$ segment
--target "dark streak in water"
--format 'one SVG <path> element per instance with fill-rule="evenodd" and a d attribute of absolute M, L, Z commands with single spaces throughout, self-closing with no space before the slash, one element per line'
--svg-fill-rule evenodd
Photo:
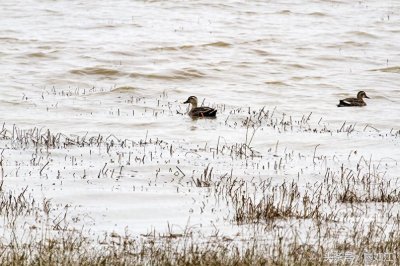
<path fill-rule="evenodd" d="M 369 71 L 377 71 L 391 73 L 396 73 L 400 74 L 400 66 L 393 66 L 395 67 L 390 67 L 378 69 L 373 69 Z"/>
<path fill-rule="evenodd" d="M 115 76 L 119 76 L 126 75 L 126 73 L 122 72 L 117 70 L 104 68 L 92 67 L 87 67 L 87 68 L 72 70 L 71 69 L 70 73 L 80 75 L 98 75 Z"/>
<path fill-rule="evenodd" d="M 27 57 L 38 58 L 55 58 L 51 56 L 50 56 L 45 53 L 40 52 L 36 52 L 34 53 L 30 53 L 26 55 Z"/>
<path fill-rule="evenodd" d="M 180 70 L 176 70 L 174 71 L 170 74 L 148 73 L 134 73 L 130 74 L 130 77 L 135 78 L 157 79 L 164 80 L 189 80 L 195 78 L 200 78 L 205 76 L 205 74 L 197 70 L 188 68 L 187 68 Z"/>
<path fill-rule="evenodd" d="M 116 55 L 129 56 L 133 56 L 136 54 L 129 51 L 109 51 L 108 53 Z"/>
<path fill-rule="evenodd" d="M 280 81 L 265 81 L 265 84 L 271 85 L 282 86 L 290 86 L 284 82 Z"/>
<path fill-rule="evenodd" d="M 332 61 L 341 62 L 345 60 L 341 57 L 329 56 L 320 56 L 316 57 L 317 60 L 326 61 Z"/>
<path fill-rule="evenodd" d="M 231 44 L 221 41 L 217 41 L 219 42 L 215 42 L 201 45 L 201 46 L 206 47 L 210 46 L 215 47 L 229 47 Z"/>
<path fill-rule="evenodd" d="M 231 44 L 221 41 L 217 41 L 219 42 L 214 42 L 210 43 L 195 45 L 184 45 L 178 46 L 162 47 L 158 47 L 149 49 L 149 50 L 154 51 L 174 51 L 187 50 L 194 49 L 200 47 L 220 47 L 222 48 L 231 46 Z"/>
<path fill-rule="evenodd" d="M 371 38 L 375 39 L 378 37 L 375 35 L 367 32 L 359 31 L 351 31 L 346 33 L 349 33 L 347 34 L 354 35 L 367 38 Z"/>
<path fill-rule="evenodd" d="M 278 12 L 276 13 L 278 14 L 291 14 L 293 13 L 289 10 L 282 10 Z"/>
<path fill-rule="evenodd" d="M 257 54 L 260 55 L 265 56 L 272 55 L 268 52 L 260 49 L 254 49 L 253 51 Z"/>
<path fill-rule="evenodd" d="M 118 87 L 111 90 L 113 92 L 120 92 L 118 93 L 127 92 L 131 92 L 136 90 L 139 89 L 134 87 L 128 86 L 120 86 L 122 87 Z"/>
<path fill-rule="evenodd" d="M 308 67 L 308 66 L 296 63 L 292 64 L 288 64 L 287 66 L 288 66 L 299 69 L 307 69 Z"/>
<path fill-rule="evenodd" d="M 329 16 L 325 13 L 321 12 L 313 12 L 306 15 L 321 17 L 324 17 Z"/>
<path fill-rule="evenodd" d="M 6 37 L 0 37 L 0 41 L 18 41 L 21 39 Z"/>

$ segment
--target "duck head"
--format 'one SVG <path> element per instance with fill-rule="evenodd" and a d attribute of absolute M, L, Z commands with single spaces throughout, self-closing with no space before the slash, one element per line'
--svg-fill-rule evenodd
<path fill-rule="evenodd" d="M 357 98 L 360 99 L 367 98 L 371 98 L 369 97 L 368 97 L 364 91 L 359 91 L 357 95 Z"/>
<path fill-rule="evenodd" d="M 188 103 L 192 104 L 192 108 L 196 108 L 197 106 L 198 100 L 196 96 L 190 96 L 184 103 L 184 104 L 188 104 Z"/>

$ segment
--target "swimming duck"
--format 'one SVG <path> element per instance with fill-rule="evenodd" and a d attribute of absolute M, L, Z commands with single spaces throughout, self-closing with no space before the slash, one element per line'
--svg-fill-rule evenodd
<path fill-rule="evenodd" d="M 336 106 L 341 107 L 348 107 L 355 106 L 359 107 L 366 106 L 366 104 L 363 99 L 364 98 L 369 98 L 364 91 L 359 91 L 357 95 L 357 98 L 348 98 L 340 100 L 338 105 Z"/>
<path fill-rule="evenodd" d="M 188 103 L 192 104 L 191 109 L 188 114 L 192 117 L 202 117 L 200 118 L 209 117 L 216 117 L 217 110 L 209 107 L 197 107 L 198 103 L 198 100 L 196 96 L 191 96 L 183 103 L 187 104 Z"/>

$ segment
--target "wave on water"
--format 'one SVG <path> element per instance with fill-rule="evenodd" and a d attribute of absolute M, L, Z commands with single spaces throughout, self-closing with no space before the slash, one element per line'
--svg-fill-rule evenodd
<path fill-rule="evenodd" d="M 135 54 L 135 53 L 128 51 L 108 51 L 109 54 L 117 55 L 126 56 L 134 56 Z"/>
<path fill-rule="evenodd" d="M 297 69 L 307 69 L 310 67 L 304 64 L 296 63 L 290 63 L 292 64 L 287 64 L 286 66 Z"/>
<path fill-rule="evenodd" d="M 49 56 L 48 54 L 40 52 L 36 52 L 34 53 L 30 53 L 26 55 L 27 57 L 36 58 L 50 58 L 54 56 Z"/>
<path fill-rule="evenodd" d="M 19 41 L 21 40 L 17 38 L 7 37 L 0 37 L 0 41 L 4 41 L 8 42 L 9 40 L 10 42 L 13 41 L 11 42 Z"/>
<path fill-rule="evenodd" d="M 289 10 L 282 10 L 278 12 L 275 13 L 278 14 L 291 14 L 293 13 Z"/>
<path fill-rule="evenodd" d="M 368 42 L 360 42 L 350 41 L 346 41 L 342 43 L 349 46 L 352 46 L 359 47 L 366 46 L 370 43 Z"/>
<path fill-rule="evenodd" d="M 254 52 L 259 55 L 266 56 L 270 55 L 272 54 L 264 50 L 260 49 L 253 49 Z"/>
<path fill-rule="evenodd" d="M 376 71 L 385 72 L 392 73 L 396 73 L 400 74 L 400 66 L 393 66 L 395 67 L 390 67 L 378 69 L 373 69 L 370 71 Z"/>
<path fill-rule="evenodd" d="M 347 32 L 347 34 L 354 35 L 361 37 L 370 38 L 374 38 L 374 39 L 378 38 L 377 36 L 371 33 L 366 32 L 362 31 L 349 31 L 351 32 Z"/>
<path fill-rule="evenodd" d="M 264 83 L 268 85 L 283 86 L 290 86 L 286 83 L 281 81 L 265 81 Z"/>
<path fill-rule="evenodd" d="M 87 68 L 77 69 L 71 70 L 70 73 L 78 75 L 98 75 L 117 76 L 121 76 L 126 75 L 126 73 L 113 69 L 104 68 L 96 67 L 85 67 Z"/>
<path fill-rule="evenodd" d="M 319 17 L 324 17 L 329 16 L 325 13 L 321 12 L 310 12 L 312 13 L 309 13 L 306 15 Z"/>
<path fill-rule="evenodd" d="M 117 92 L 121 93 L 126 92 L 131 92 L 137 90 L 138 88 L 130 86 L 120 86 L 122 87 L 117 87 L 111 90 L 113 92 Z"/>
<path fill-rule="evenodd" d="M 316 59 L 322 61 L 331 61 L 342 62 L 346 59 L 340 58 L 342 57 L 338 57 L 327 55 L 323 55 L 321 56 L 317 56 Z"/>
<path fill-rule="evenodd" d="M 231 46 L 231 44 L 226 42 L 220 41 L 216 42 L 214 42 L 201 45 L 202 46 L 206 47 L 210 46 L 215 47 L 227 47 Z"/>
<path fill-rule="evenodd" d="M 200 78 L 205 76 L 205 74 L 198 70 L 189 68 L 185 68 L 181 70 L 176 70 L 171 73 L 162 74 L 160 73 L 134 73 L 130 74 L 130 77 L 135 78 L 155 79 L 164 80 L 188 80 L 196 78 Z"/>
<path fill-rule="evenodd" d="M 155 51 L 176 51 L 185 50 L 189 50 L 195 47 L 195 45 L 182 45 L 180 46 L 176 46 L 160 47 L 151 48 L 148 50 Z"/>
<path fill-rule="evenodd" d="M 195 49 L 201 47 L 220 47 L 222 48 L 231 46 L 231 44 L 226 42 L 220 41 L 216 41 L 218 42 L 213 42 L 209 43 L 192 45 L 190 44 L 177 46 L 173 46 L 161 47 L 152 48 L 149 50 L 156 51 L 175 51 L 188 50 Z"/>

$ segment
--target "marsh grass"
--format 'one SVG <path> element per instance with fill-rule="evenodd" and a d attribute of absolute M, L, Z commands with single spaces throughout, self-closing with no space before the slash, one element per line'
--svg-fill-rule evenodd
<path fill-rule="evenodd" d="M 201 178 L 196 178 L 192 177 L 193 182 L 194 182 L 196 187 L 210 187 L 212 183 L 212 175 L 213 167 L 209 168 L 210 166 L 211 165 L 207 165 L 200 177 Z"/>
<path fill-rule="evenodd" d="M 270 180 L 252 186 L 240 179 L 225 175 L 220 179 L 223 181 L 215 183 L 215 196 L 223 200 L 235 210 L 233 219 L 237 224 L 250 223 L 269 222 L 279 219 L 310 219 L 317 220 L 336 221 L 338 210 L 341 206 L 346 207 L 347 204 L 352 207 L 358 204 L 365 204 L 370 203 L 392 205 L 400 202 L 400 192 L 398 188 L 398 184 L 396 180 L 387 180 L 379 174 L 372 174 L 369 167 L 363 171 L 360 167 L 357 172 L 342 167 L 336 172 L 330 169 L 326 170 L 325 178 L 321 182 L 307 183 L 301 187 L 294 180 L 290 182 L 285 181 L 279 184 L 273 185 Z"/>
<path fill-rule="evenodd" d="M 26 227 L 22 233 L 16 224 L 4 231 L 0 247 L 0 265 L 7 265 L 253 265 L 282 264 L 286 262 L 318 264 L 322 263 L 322 257 L 308 247 L 296 246 L 296 252 L 292 252 L 294 256 L 284 252 L 280 243 L 272 245 L 254 240 L 242 242 L 217 236 L 195 236 L 189 229 L 183 234 L 176 234 L 172 232 L 161 235 L 147 235 L 143 237 L 133 237 L 128 234 L 122 235 L 115 233 L 106 233 L 101 237 L 94 239 L 89 236 L 89 231 L 83 228 L 79 230 L 72 224 L 68 224 L 69 217 L 63 217 L 64 227 L 55 227 L 59 222 L 57 218 L 59 214 L 49 207 L 52 203 L 46 202 L 35 207 L 40 218 L 44 221 L 40 227 Z M 26 212 L 14 212 L 17 221 L 26 218 Z M 16 208 L 3 196 L 1 206 L 9 205 L 11 209 Z M 23 197 L 24 191 L 17 196 Z M 14 201 L 19 197 L 11 196 Z M 25 208 L 32 209 L 31 205 Z"/>
<path fill-rule="evenodd" d="M 226 222 L 233 227 L 250 229 L 254 236 L 210 235 L 196 234 L 192 232 L 143 235 L 139 237 L 106 232 L 104 237 L 93 238 L 90 231 L 78 224 L 79 217 L 69 217 L 68 208 L 57 210 L 49 199 L 36 199 L 28 193 L 28 187 L 24 187 L 20 192 L 6 191 L 3 181 L 0 185 L 0 213 L 3 217 L 4 229 L 0 245 L 0 265 L 252 265 L 325 265 L 331 261 L 330 253 L 353 254 L 353 262 L 339 256 L 339 262 L 346 264 L 366 262 L 366 253 L 394 253 L 394 263 L 400 262 L 397 253 L 400 248 L 400 220 L 397 205 L 400 199 L 399 187 L 395 178 L 387 178 L 383 164 L 376 164 L 362 157 L 355 159 L 357 152 L 353 151 L 348 155 L 346 165 L 329 163 L 337 158 L 324 154 L 320 144 L 314 145 L 309 154 L 287 150 L 278 138 L 275 145 L 261 149 L 254 142 L 260 132 L 284 134 L 315 134 L 349 136 L 360 133 L 359 126 L 345 122 L 338 128 L 331 127 L 320 119 L 314 120 L 312 113 L 296 118 L 274 110 L 238 108 L 231 111 L 221 126 L 243 131 L 243 138 L 237 142 L 230 142 L 220 136 L 214 145 L 207 143 L 203 147 L 185 146 L 178 142 L 169 142 L 149 136 L 148 132 L 139 140 L 121 139 L 114 135 L 67 135 L 40 128 L 21 129 L 14 125 L 10 129 L 3 126 L 0 132 L 0 141 L 4 147 L 0 161 L 2 181 L 12 177 L 36 178 L 40 180 L 63 181 L 64 176 L 88 182 L 101 179 L 116 181 L 123 178 L 133 177 L 141 166 L 157 165 L 155 178 L 150 176 L 145 181 L 149 187 L 161 182 L 177 185 L 176 193 L 186 188 L 203 194 L 207 199 L 200 208 L 201 214 L 209 208 L 226 210 Z M 62 93 L 62 97 L 103 93 L 94 89 L 90 91 L 74 91 Z M 167 108 L 173 113 L 173 105 L 163 97 L 157 101 L 157 107 Z M 297 175 L 285 170 L 300 163 L 308 165 L 299 167 Z M 143 98 L 130 98 L 125 102 L 129 105 L 145 102 Z M 386 136 L 395 139 L 399 137 L 399 131 L 391 130 Z M 315 182 L 306 182 L 309 172 L 316 173 Z M 127 110 L 117 108 L 110 115 L 127 114 Z M 26 158 L 19 158 L 18 150 L 29 154 Z M 154 109 L 151 115 L 156 117 L 164 112 Z M 266 174 L 258 179 L 251 174 L 261 172 Z M 383 136 L 384 132 L 374 130 L 371 134 Z M 189 154 L 200 164 L 195 166 Z M 90 169 L 91 163 L 96 161 L 94 169 Z M 235 169 L 242 169 L 241 174 L 236 174 Z M 384 261 L 378 261 L 382 264 L 394 264 Z M 9 160 L 13 156 L 18 157 L 15 161 Z M 241 114 L 241 119 L 232 118 Z M 63 156 L 52 156 L 58 152 Z M 359 162 L 355 166 L 350 160 Z"/>
<path fill-rule="evenodd" d="M 0 265 L 7 265 L 288 265 L 326 265 L 334 258 L 339 258 L 342 264 L 355 264 L 368 262 L 366 256 L 381 254 L 387 254 L 384 261 L 382 257 L 379 265 L 392 265 L 400 261 L 397 253 L 400 247 L 400 234 L 398 230 L 393 230 L 389 238 L 382 237 L 382 229 L 372 223 L 367 226 L 358 222 L 352 229 L 353 238 L 343 241 L 333 238 L 334 232 L 329 232 L 328 227 L 318 226 L 304 230 L 309 233 L 316 230 L 321 230 L 317 240 L 309 239 L 304 240 L 299 237 L 288 238 L 284 230 L 271 231 L 269 240 L 256 239 L 243 241 L 225 238 L 217 235 L 213 236 L 194 235 L 189 228 L 184 234 L 148 235 L 141 237 L 133 237 L 128 234 L 106 233 L 101 237 L 94 239 L 88 236 L 86 229 L 76 230 L 73 225 L 66 224 L 63 228 L 55 229 L 54 223 L 48 223 L 43 227 L 26 230 L 23 234 L 23 238 L 15 237 L 3 237 L 0 247 Z M 40 213 L 48 217 L 54 217 L 53 211 L 46 210 L 45 205 L 40 205 Z M 14 227 L 4 232 L 13 236 L 21 235 Z M 365 232 L 361 228 L 368 228 Z M 349 261 L 349 254 L 353 255 Z M 337 261 L 331 261 L 336 265 Z"/>
<path fill-rule="evenodd" d="M 315 253 L 306 251 L 302 253 L 296 253 L 295 260 L 283 257 L 267 258 L 262 250 L 258 249 L 254 246 L 246 247 L 241 247 L 227 243 L 217 241 L 203 245 L 197 244 L 190 240 L 185 242 L 182 248 L 182 241 L 164 241 L 155 243 L 151 241 L 137 241 L 124 238 L 122 243 L 109 243 L 101 245 L 86 241 L 82 235 L 78 234 L 63 235 L 63 240 L 51 239 L 43 239 L 35 243 L 16 247 L 9 245 L 2 245 L 0 248 L 1 252 L 0 261 L 2 265 L 118 265 L 253 265 L 282 264 L 286 262 L 299 263 L 319 264 L 323 261 L 314 258 Z"/>

